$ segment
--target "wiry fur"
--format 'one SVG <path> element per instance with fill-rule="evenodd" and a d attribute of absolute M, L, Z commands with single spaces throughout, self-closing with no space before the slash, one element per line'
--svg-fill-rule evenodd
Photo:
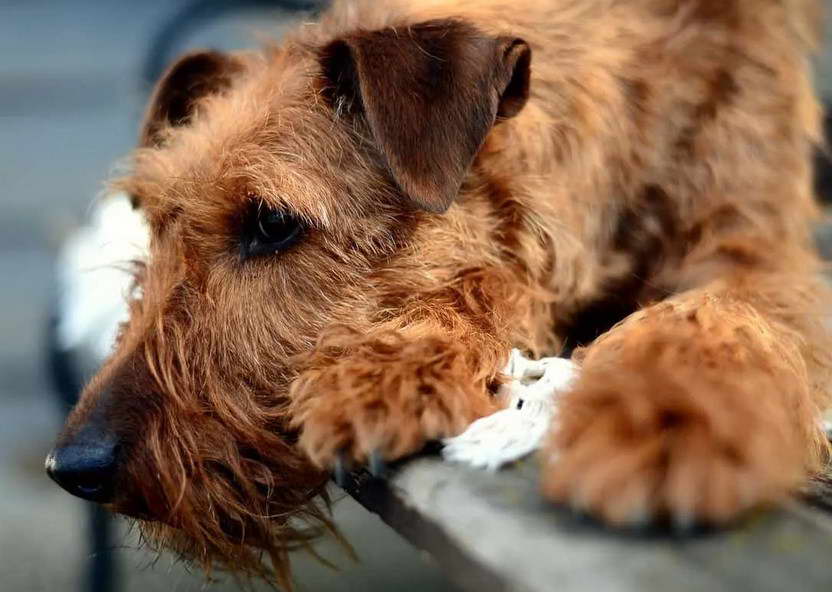
<path fill-rule="evenodd" d="M 260 566 L 247 545 L 266 550 L 286 583 L 287 550 L 307 538 L 291 517 L 327 524 L 314 501 L 339 450 L 361 461 L 376 449 L 390 459 L 416 451 L 430 438 L 453 434 L 495 406 L 490 394 L 511 346 L 546 355 L 582 345 L 583 377 L 563 404 L 562 422 L 544 462 L 544 492 L 620 524 L 655 516 L 725 522 L 749 507 L 780 499 L 825 462 L 827 451 L 815 421 L 829 401 L 829 341 L 821 320 L 829 304 L 809 238 L 813 215 L 809 154 L 818 139 L 819 108 L 812 93 L 808 63 L 817 6 L 809 0 L 392 0 L 339 3 L 316 25 L 303 25 L 278 48 L 193 62 L 189 77 L 221 77 L 189 86 L 197 95 L 169 110 L 152 107 L 131 175 L 119 183 L 136 197 L 153 229 L 152 251 L 132 317 L 111 360 L 88 389 L 69 423 L 69 434 L 97 407 L 106 406 L 124 441 L 124 466 L 114 510 L 165 523 L 141 522 L 146 532 L 192 557 L 258 573 Z M 311 229 L 300 245 L 273 257 L 241 261 L 238 245 L 242 212 L 257 200 L 303 217 Z M 432 89 L 439 104 L 409 108 L 391 109 L 414 81 L 401 73 L 426 70 L 471 78 L 484 89 L 445 109 L 446 88 Z M 429 137 L 448 160 L 434 165 L 400 130 L 421 129 L 414 113 L 453 133 Z M 400 80 L 390 87 L 371 56 L 379 45 L 422 42 L 444 54 L 424 58 L 395 44 L 387 70 Z M 531 48 L 531 81 L 523 87 L 524 44 Z M 478 148 L 473 163 L 453 148 L 460 143 Z M 392 106 L 360 95 L 368 88 L 377 89 Z M 473 126 L 465 119 L 469 101 L 482 119 Z M 455 204 L 441 214 L 449 188 Z M 465 172 L 457 195 L 453 175 Z M 155 101 L 169 96 L 163 83 Z"/>

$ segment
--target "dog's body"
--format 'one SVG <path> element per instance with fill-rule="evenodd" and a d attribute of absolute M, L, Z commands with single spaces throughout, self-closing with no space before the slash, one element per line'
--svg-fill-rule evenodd
<path fill-rule="evenodd" d="M 563 403 L 560 425 L 543 463 L 545 494 L 580 506 L 617 525 L 658 517 L 725 523 L 749 507 L 780 499 L 825 462 L 827 450 L 817 421 L 828 400 L 827 336 L 820 321 L 826 302 L 810 240 L 812 202 L 810 156 L 818 137 L 819 111 L 810 86 L 808 62 L 815 5 L 808 0 L 462 0 L 408 1 L 341 3 L 315 25 L 304 25 L 279 48 L 231 56 L 206 52 L 185 57 L 161 80 L 149 110 L 132 174 L 120 184 L 133 194 L 147 216 L 153 233 L 150 261 L 139 277 L 141 293 L 115 354 L 85 393 L 51 462 L 60 481 L 60 452 L 106 432 L 121 448 L 98 498 L 122 512 L 163 522 L 155 532 L 181 551 L 240 569 L 259 569 L 245 545 L 262 546 L 281 568 L 291 543 L 306 536 L 287 521 L 288 515 L 324 519 L 311 502 L 339 454 L 361 463 L 377 452 L 389 460 L 417 451 L 430 439 L 451 435 L 499 405 L 491 396 L 511 346 L 548 355 L 581 345 L 582 377 Z"/>

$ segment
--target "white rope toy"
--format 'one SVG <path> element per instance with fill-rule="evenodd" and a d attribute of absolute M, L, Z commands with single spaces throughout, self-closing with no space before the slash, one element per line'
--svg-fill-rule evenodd
<path fill-rule="evenodd" d="M 503 373 L 512 378 L 510 382 L 500 387 L 498 394 L 508 400 L 507 407 L 488 416 L 475 421 L 459 436 L 443 440 L 442 456 L 445 460 L 463 463 L 478 468 L 495 471 L 504 465 L 523 458 L 539 448 L 544 437 L 551 428 L 556 414 L 556 404 L 559 396 L 570 388 L 578 373 L 578 367 L 571 360 L 563 358 L 543 358 L 537 361 L 526 358 L 519 350 L 513 349 Z"/>

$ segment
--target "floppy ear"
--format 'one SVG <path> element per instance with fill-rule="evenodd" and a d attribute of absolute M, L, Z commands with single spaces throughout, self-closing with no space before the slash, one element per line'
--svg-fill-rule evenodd
<path fill-rule="evenodd" d="M 336 111 L 363 114 L 395 180 L 414 205 L 433 212 L 444 212 L 456 198 L 468 169 L 490 130 L 498 119 L 512 117 L 522 109 L 528 97 L 531 49 L 523 40 L 510 37 L 490 37 L 461 21 L 437 19 L 406 28 L 356 33 L 330 43 L 322 50 L 320 58 L 326 86 L 325 92 Z"/>
<path fill-rule="evenodd" d="M 214 51 L 196 51 L 182 56 L 167 69 L 157 84 L 152 94 L 144 119 L 139 143 L 143 146 L 151 146 L 158 143 L 160 130 L 168 126 L 179 126 L 187 123 L 198 100 L 204 96 L 218 92 L 229 86 L 233 74 L 241 70 L 241 64 L 237 58 L 226 54 Z"/>

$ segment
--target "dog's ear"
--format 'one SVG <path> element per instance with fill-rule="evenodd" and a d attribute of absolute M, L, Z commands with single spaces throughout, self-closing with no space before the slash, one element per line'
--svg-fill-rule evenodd
<path fill-rule="evenodd" d="M 520 38 L 487 36 L 469 24 L 453 20 L 428 21 L 408 28 L 356 33 L 330 43 L 322 49 L 320 57 L 325 86 L 324 93 L 338 113 L 363 114 L 391 172 L 402 190 L 416 206 L 434 212 L 444 212 L 456 198 L 468 169 L 496 120 L 512 117 L 520 111 L 528 98 L 531 54 L 529 46 Z"/>
<path fill-rule="evenodd" d="M 242 69 L 242 63 L 234 56 L 215 51 L 202 50 L 185 54 L 172 64 L 162 76 L 152 93 L 141 130 L 140 141 L 141 146 L 151 146 L 158 143 L 160 131 L 165 127 L 182 125 L 187 123 L 198 100 L 204 96 L 218 92 L 228 87 L 234 74 Z"/>

